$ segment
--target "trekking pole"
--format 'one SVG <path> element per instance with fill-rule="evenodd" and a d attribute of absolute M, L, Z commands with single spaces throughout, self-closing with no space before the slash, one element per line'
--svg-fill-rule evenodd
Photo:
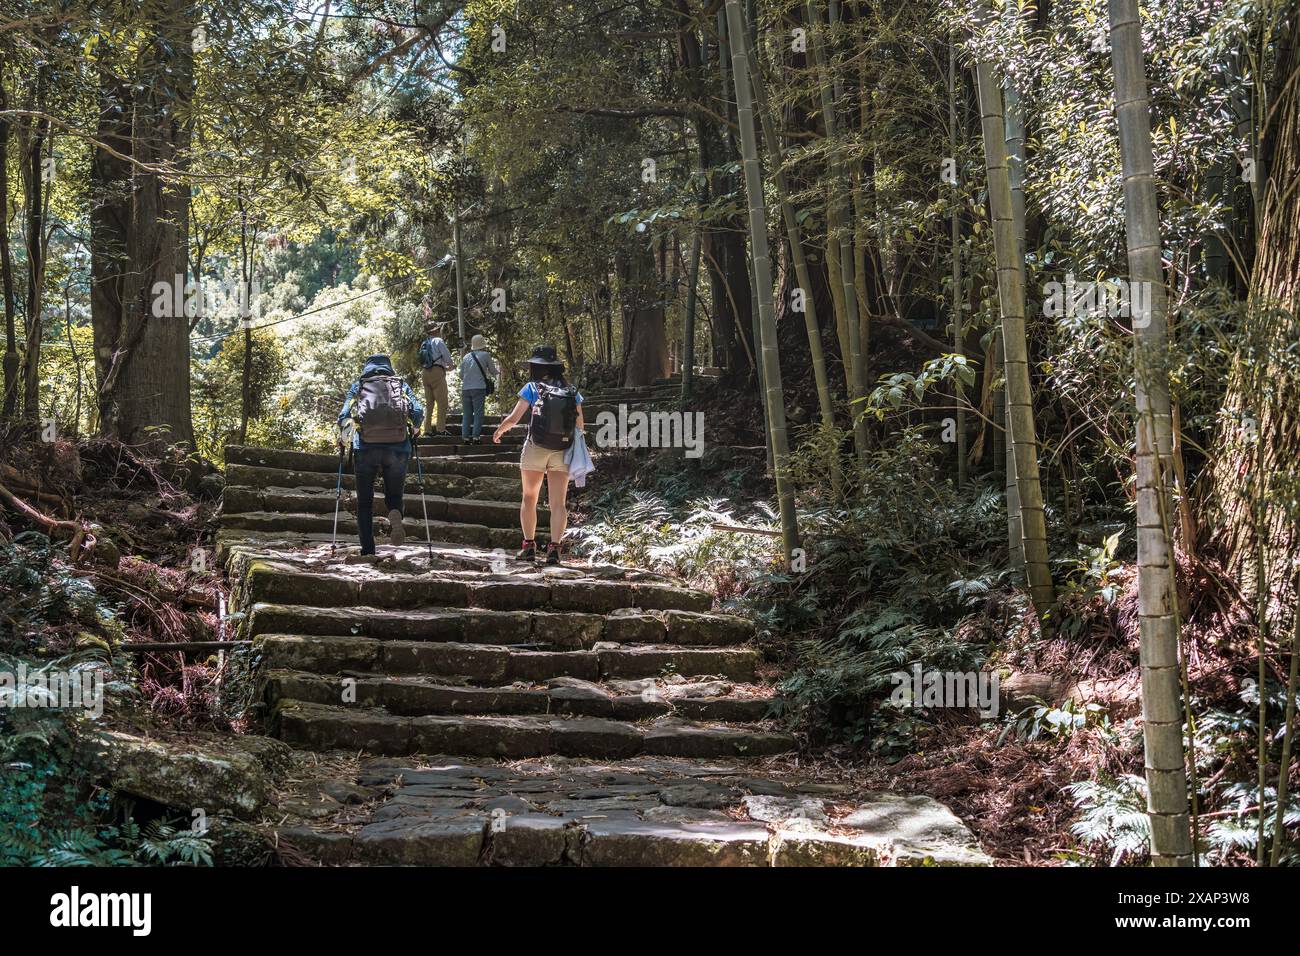
<path fill-rule="evenodd" d="M 422 464 L 420 456 L 418 443 L 413 442 L 413 449 L 416 457 L 418 481 L 419 481 L 423 515 L 426 533 L 426 541 L 430 565 L 433 558 L 429 523 L 427 511 L 427 504 L 425 488 L 422 471 Z"/>
<path fill-rule="evenodd" d="M 341 439 L 338 444 L 339 458 L 338 474 L 336 484 L 336 506 L 334 516 L 331 545 L 331 555 L 333 556 L 336 552 L 338 518 L 341 501 L 341 483 L 345 457 Z"/>

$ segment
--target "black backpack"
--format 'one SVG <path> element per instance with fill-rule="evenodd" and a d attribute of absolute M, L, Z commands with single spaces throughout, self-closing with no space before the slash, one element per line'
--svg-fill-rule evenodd
<path fill-rule="evenodd" d="M 361 379 L 359 391 L 352 405 L 352 417 L 356 424 L 361 441 L 368 444 L 393 444 L 407 441 L 410 405 L 405 393 L 403 379 L 394 375 L 377 375 Z"/>
<path fill-rule="evenodd" d="M 529 441 L 541 447 L 552 450 L 566 450 L 572 445 L 573 433 L 577 417 L 576 387 L 564 385 L 552 385 L 538 380 L 535 384 L 538 391 L 538 400 L 533 406 L 528 435 Z"/>

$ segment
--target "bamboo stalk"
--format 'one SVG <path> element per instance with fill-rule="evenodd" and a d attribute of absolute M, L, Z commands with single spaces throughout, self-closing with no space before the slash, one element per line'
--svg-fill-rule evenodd
<path fill-rule="evenodd" d="M 950 226 L 951 230 L 950 243 L 952 301 L 951 319 L 954 351 L 964 354 L 964 297 L 962 289 L 962 267 L 960 247 L 961 230 L 959 204 L 954 197 Z M 958 139 L 958 127 L 956 103 L 957 83 L 957 55 L 955 38 L 950 36 L 948 73 L 949 121 L 949 145 L 952 162 L 957 163 Z M 962 406 L 965 402 L 965 389 L 959 378 L 955 387 L 958 408 L 956 415 L 957 440 L 956 445 L 958 488 L 965 487 L 968 477 L 966 415 Z M 954 196 L 958 194 L 958 182 L 952 184 Z"/>
<path fill-rule="evenodd" d="M 813 294 L 813 288 L 805 254 L 801 227 L 791 200 L 787 178 L 781 163 L 781 147 L 770 108 L 752 35 L 745 30 L 745 45 L 756 111 L 760 119 L 766 148 L 770 158 L 771 175 L 777 192 L 797 281 L 804 298 L 804 321 L 809 343 L 810 355 L 823 423 L 828 427 L 834 426 L 834 407 L 832 402 Z"/>
<path fill-rule="evenodd" d="M 1270 857 L 1270 866 L 1278 866 L 1284 832 L 1284 813 L 1289 783 L 1289 774 L 1295 726 L 1297 683 L 1300 676 L 1300 605 L 1294 613 L 1290 669 L 1287 687 L 1287 698 L 1285 724 L 1277 789 L 1275 823 L 1273 841 Z"/>
<path fill-rule="evenodd" d="M 1055 599 L 1048 561 L 1045 516 L 1040 482 L 1026 331 L 1023 259 L 1017 255 L 1010 181 L 1007 162 L 1002 95 L 989 62 L 978 62 L 976 72 L 997 269 L 1008 413 L 1008 440 L 1012 448 L 1021 517 L 1021 534 L 1029 591 L 1036 610 L 1043 616 Z"/>
<path fill-rule="evenodd" d="M 807 0 L 806 7 L 809 26 L 809 47 L 818 74 L 823 120 L 829 151 L 827 167 L 832 174 L 832 191 L 836 181 L 841 181 L 841 188 L 828 198 L 828 248 L 831 244 L 829 236 L 832 229 L 839 229 L 834 241 L 837 253 L 837 275 L 831 274 L 832 284 L 837 277 L 840 291 L 836 305 L 839 309 L 842 301 L 843 333 L 840 344 L 848 347 L 845 362 L 855 447 L 860 464 L 865 467 L 868 454 L 868 439 L 864 404 L 867 394 L 861 345 L 861 330 L 854 274 L 852 230 L 852 208 L 848 191 L 851 183 L 847 164 L 834 144 L 838 126 L 834 107 L 832 82 L 822 38 L 822 21 L 816 3 Z M 832 206 L 835 210 L 833 225 L 831 213 Z"/>
<path fill-rule="evenodd" d="M 782 391 L 766 218 L 763 202 L 763 190 L 744 37 L 743 15 L 738 0 L 726 0 L 726 13 L 732 62 L 732 71 L 737 100 L 737 117 L 741 138 L 745 187 L 748 200 L 751 243 L 755 281 L 759 298 L 759 326 L 764 387 L 774 465 L 774 475 L 781 520 L 783 550 L 787 567 L 791 565 L 799 541 L 793 491 L 788 478 L 788 448 L 784 400 Z"/>
<path fill-rule="evenodd" d="M 1171 513 L 1164 476 L 1171 473 L 1172 435 L 1165 353 L 1167 333 L 1167 302 L 1160 255 L 1160 238 L 1147 89 L 1137 0 L 1110 0 L 1109 12 L 1116 109 L 1124 173 L 1123 186 L 1130 281 L 1149 287 L 1150 314 L 1133 316 L 1137 423 L 1136 455 L 1139 617 L 1145 756 L 1153 866 L 1190 866 L 1194 855 L 1188 818 L 1188 801 L 1182 725 L 1186 714 L 1181 703 L 1175 555 L 1166 517 Z"/>

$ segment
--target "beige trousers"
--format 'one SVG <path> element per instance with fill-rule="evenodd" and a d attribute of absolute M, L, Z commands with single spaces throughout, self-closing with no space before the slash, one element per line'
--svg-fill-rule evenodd
<path fill-rule="evenodd" d="M 422 375 L 426 403 L 424 429 L 426 434 L 442 433 L 445 429 L 448 406 L 448 390 L 446 380 L 446 371 L 438 365 L 423 370 Z M 436 432 L 434 427 L 435 423 L 434 410 L 435 403 L 437 408 L 436 417 Z"/>

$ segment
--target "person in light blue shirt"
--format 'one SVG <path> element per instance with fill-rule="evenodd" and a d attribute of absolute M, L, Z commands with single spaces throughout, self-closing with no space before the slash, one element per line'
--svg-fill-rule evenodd
<path fill-rule="evenodd" d="M 486 343 L 482 334 L 475 334 L 471 340 L 471 349 L 462 360 L 460 366 L 462 408 L 461 439 L 476 444 L 480 442 L 486 399 L 488 392 L 488 381 L 497 379 L 500 374 L 497 364 L 486 348 Z"/>
<path fill-rule="evenodd" d="M 494 432 L 493 440 L 496 444 L 524 415 L 529 415 L 529 426 L 520 461 L 522 492 L 520 516 L 523 541 L 517 560 L 532 562 L 536 559 L 536 512 L 542 481 L 546 480 L 550 513 L 550 541 L 547 548 L 546 564 L 557 565 L 561 563 L 563 538 L 567 525 L 568 464 L 565 460 L 566 451 L 573 445 L 573 429 L 583 430 L 582 396 L 564 380 L 564 368 L 552 346 L 537 346 L 528 361 L 530 380 L 520 390 L 516 406 Z M 556 431 L 545 426 L 556 424 L 565 417 L 551 414 L 556 407 L 571 413 L 571 419 Z M 545 402 L 542 385 L 547 387 Z"/>
<path fill-rule="evenodd" d="M 402 522 L 404 482 L 413 445 L 410 434 L 400 442 L 365 442 L 358 429 L 353 431 L 352 442 L 356 483 L 358 532 L 363 556 L 376 554 L 373 526 L 374 487 L 377 479 L 382 475 L 385 501 L 391 527 L 390 542 L 400 546 L 405 539 Z M 378 376 L 395 376 L 390 359 L 385 355 L 374 355 L 366 360 L 361 377 L 350 388 L 338 418 L 340 428 L 351 421 L 353 407 L 360 393 L 363 381 Z M 400 387 L 408 405 L 408 416 L 413 431 L 417 431 L 424 415 L 424 410 L 409 385 L 403 380 Z"/>

